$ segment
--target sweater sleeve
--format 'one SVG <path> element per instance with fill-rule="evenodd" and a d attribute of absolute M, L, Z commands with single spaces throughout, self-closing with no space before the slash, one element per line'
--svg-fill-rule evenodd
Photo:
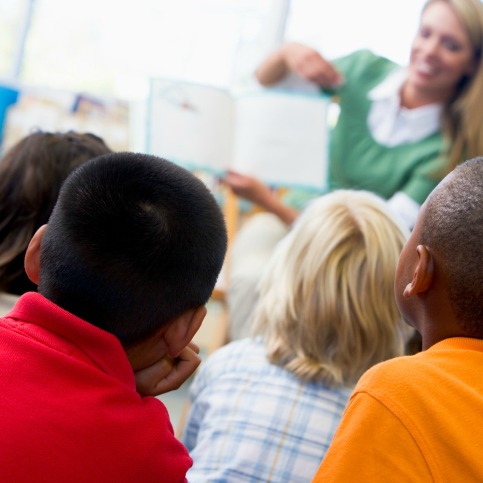
<path fill-rule="evenodd" d="M 449 161 L 447 157 L 441 153 L 441 142 L 438 140 L 439 134 L 431 136 L 427 142 L 428 147 L 432 147 L 432 152 L 420 161 L 419 166 L 413 170 L 410 177 L 402 188 L 401 191 L 421 205 L 433 190 L 444 177 L 447 173 Z M 436 138 L 436 143 L 433 142 Z"/>
<path fill-rule="evenodd" d="M 365 481 L 372 483 L 394 481 L 434 481 L 424 457 L 408 430 L 396 416 L 381 403 L 366 393 L 358 393 L 352 397 L 330 447 L 312 482 L 330 482 Z"/>
<path fill-rule="evenodd" d="M 371 51 L 366 49 L 360 49 L 332 61 L 335 67 L 343 76 L 345 80 L 339 87 L 320 89 L 325 93 L 329 95 L 337 95 L 348 87 L 357 89 L 360 80 L 373 82 L 375 85 L 385 78 L 391 71 L 398 67 L 398 65 L 384 57 L 378 56 Z"/>

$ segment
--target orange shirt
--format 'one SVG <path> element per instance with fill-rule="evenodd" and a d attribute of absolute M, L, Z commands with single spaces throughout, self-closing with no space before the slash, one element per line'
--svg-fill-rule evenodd
<path fill-rule="evenodd" d="M 330 447 L 312 482 L 402 482 L 413 481 L 430 482 L 483 481 L 483 340 L 464 338 L 453 338 L 445 340 L 414 356 L 396 358 L 377 365 L 365 373 L 357 385 Z"/>

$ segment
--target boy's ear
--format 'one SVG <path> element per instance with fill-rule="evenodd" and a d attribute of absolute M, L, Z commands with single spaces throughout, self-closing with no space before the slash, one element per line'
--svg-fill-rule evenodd
<path fill-rule="evenodd" d="M 207 311 L 206 306 L 201 306 L 197 308 L 188 310 L 182 314 L 169 324 L 166 329 L 163 337 L 168 349 L 168 355 L 172 358 L 176 358 L 179 354 L 192 340 L 194 336 L 199 329 L 206 315 Z"/>
<path fill-rule="evenodd" d="M 432 255 L 427 246 L 423 245 L 418 245 L 416 249 L 418 256 L 418 260 L 413 275 L 412 281 L 404 288 L 404 296 L 409 297 L 426 292 L 432 284 L 434 271 L 434 263 Z"/>
<path fill-rule="evenodd" d="M 30 280 L 38 286 L 40 275 L 40 254 L 41 242 L 46 229 L 48 225 L 42 225 L 36 232 L 32 238 L 28 246 L 25 257 L 24 261 L 24 265 L 25 271 Z"/>

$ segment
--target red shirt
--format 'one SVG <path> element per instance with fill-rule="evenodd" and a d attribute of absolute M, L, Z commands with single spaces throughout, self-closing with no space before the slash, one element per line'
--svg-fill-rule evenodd
<path fill-rule="evenodd" d="M 0 481 L 19 482 L 182 482 L 192 461 L 185 447 L 175 438 L 166 407 L 154 397 L 142 397 L 136 392 L 134 374 L 119 340 L 114 336 L 76 317 L 36 293 L 28 293 L 21 297 L 11 312 L 0 320 Z"/>

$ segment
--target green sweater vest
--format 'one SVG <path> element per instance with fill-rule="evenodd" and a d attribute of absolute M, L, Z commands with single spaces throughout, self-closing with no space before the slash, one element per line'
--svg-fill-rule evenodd
<path fill-rule="evenodd" d="M 341 110 L 337 124 L 331 134 L 329 177 L 329 189 L 348 188 L 369 190 L 387 199 L 397 192 L 403 192 L 421 205 L 444 175 L 447 159 L 441 155 L 444 145 L 442 134 L 438 132 L 420 141 L 392 147 L 384 146 L 375 141 L 369 130 L 367 121 L 370 105 L 368 93 L 379 84 L 398 66 L 387 59 L 377 56 L 366 50 L 361 50 L 337 60 L 335 64 L 345 77 L 346 83 L 334 93 L 339 99 Z"/>

